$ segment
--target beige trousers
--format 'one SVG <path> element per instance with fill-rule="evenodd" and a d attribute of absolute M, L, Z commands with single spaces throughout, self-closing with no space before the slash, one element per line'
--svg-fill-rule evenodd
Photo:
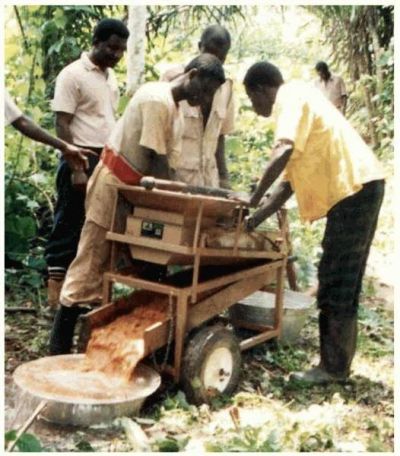
<path fill-rule="evenodd" d="M 102 299 L 102 285 L 103 273 L 109 268 L 110 252 L 110 244 L 106 239 L 106 234 L 108 230 L 91 221 L 86 220 L 82 230 L 77 253 L 67 272 L 63 286 L 61 290 L 60 301 L 62 305 L 70 307 L 85 303 L 96 304 L 100 304 Z"/>

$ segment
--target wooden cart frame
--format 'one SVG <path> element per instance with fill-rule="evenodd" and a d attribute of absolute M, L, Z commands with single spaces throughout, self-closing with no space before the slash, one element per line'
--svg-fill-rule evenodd
<path fill-rule="evenodd" d="M 176 382 L 180 381 L 182 358 L 186 335 L 193 329 L 220 314 L 238 301 L 259 290 L 267 290 L 275 293 L 274 325 L 270 326 L 249 324 L 243 321 L 231 321 L 233 325 L 255 330 L 257 334 L 240 342 L 240 350 L 245 350 L 270 339 L 280 336 L 282 324 L 284 280 L 287 258 L 285 247 L 279 252 L 252 251 L 239 249 L 238 242 L 243 223 L 237 223 L 234 245 L 232 249 L 210 249 L 205 246 L 205 235 L 201 231 L 202 220 L 211 204 L 211 209 L 237 205 L 237 218 L 241 221 L 245 205 L 221 198 L 213 198 L 201 196 L 184 194 L 162 190 L 146 190 L 142 188 L 123 185 L 118 185 L 111 230 L 107 233 L 107 238 L 111 243 L 111 257 L 109 271 L 104 274 L 103 289 L 103 304 L 101 308 L 88 314 L 85 319 L 89 330 L 111 316 L 116 310 L 115 303 L 111 303 L 113 283 L 121 283 L 133 288 L 164 295 L 172 302 L 173 312 L 172 318 L 167 321 L 158 323 L 147 329 L 145 335 L 145 351 L 147 355 L 166 345 L 172 333 L 174 341 L 174 355 L 172 364 L 162 366 L 161 370 L 173 376 Z M 191 247 L 165 243 L 161 240 L 127 236 L 125 232 L 127 215 L 131 213 L 133 205 L 147 201 L 151 193 L 153 201 L 171 201 L 174 206 L 185 205 L 195 210 L 196 214 L 194 238 Z M 139 245 L 176 253 L 185 256 L 192 257 L 192 278 L 187 283 L 176 285 L 143 279 L 133 272 L 117 270 L 118 251 L 122 245 Z M 222 270 L 220 274 L 205 280 L 201 279 L 201 259 L 213 257 L 229 259 L 250 259 L 254 262 L 246 263 L 233 272 L 226 273 Z M 285 245 L 286 220 L 280 213 L 281 221 L 282 241 Z M 274 288 L 268 290 L 268 284 L 277 283 Z M 119 312 L 128 310 L 120 308 Z"/>

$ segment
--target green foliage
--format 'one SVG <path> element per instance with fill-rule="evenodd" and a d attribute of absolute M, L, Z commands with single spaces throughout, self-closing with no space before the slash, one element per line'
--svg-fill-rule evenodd
<path fill-rule="evenodd" d="M 6 432 L 4 437 L 5 441 L 6 445 L 7 444 L 11 441 L 14 441 L 16 439 L 17 435 L 17 434 L 16 430 L 11 430 Z"/>
<path fill-rule="evenodd" d="M 256 129 L 257 121 L 252 114 L 250 118 L 243 114 L 240 129 L 234 135 L 227 138 L 226 143 L 226 155 L 229 166 L 230 176 L 235 189 L 249 192 L 256 181 L 260 178 L 268 160 L 269 154 L 269 149 L 271 148 L 273 140 L 273 130 L 270 128 L 265 131 Z"/>
<path fill-rule="evenodd" d="M 17 449 L 21 452 L 42 452 L 43 450 L 41 443 L 38 438 L 34 435 L 29 433 L 23 433 L 18 439 L 15 445 Z M 12 430 L 5 433 L 5 442 L 6 444 L 12 441 L 15 441 L 17 437 L 17 434 L 15 430 Z"/>
<path fill-rule="evenodd" d="M 394 348 L 392 336 L 390 329 L 394 322 L 387 320 L 378 309 L 369 308 L 365 306 L 360 306 L 359 313 L 359 322 L 362 329 L 359 334 L 358 339 L 358 345 L 363 351 L 365 355 L 374 358 L 378 358 L 392 354 Z"/>
<path fill-rule="evenodd" d="M 308 354 L 304 350 L 300 349 L 296 346 L 288 346 L 282 347 L 278 345 L 277 350 L 266 350 L 263 359 L 266 363 L 279 368 L 286 372 L 291 372 L 296 371 L 301 369 L 308 358 Z"/>
<path fill-rule="evenodd" d="M 367 142 L 378 150 L 378 155 L 382 158 L 391 158 L 393 151 L 393 111 L 394 45 L 393 37 L 394 19 L 394 9 L 392 5 L 382 6 L 367 5 L 337 6 L 321 6 L 305 7 L 311 12 L 320 17 L 322 26 L 326 33 L 326 41 L 331 45 L 332 53 L 332 62 L 341 68 L 346 69 L 354 85 L 350 100 L 350 113 L 352 118 Z"/>
<path fill-rule="evenodd" d="M 278 443 L 277 433 L 275 429 L 271 431 L 266 435 L 266 429 L 247 426 L 239 429 L 237 433 L 233 437 L 230 433 L 228 439 L 224 439 L 222 435 L 220 440 L 215 442 L 209 442 L 205 444 L 206 450 L 212 452 L 275 452 L 282 451 Z"/>
<path fill-rule="evenodd" d="M 18 272 L 12 269 L 6 269 L 6 277 L 11 280 L 6 284 L 11 287 L 16 284 L 39 288 L 41 284 L 40 272 L 46 267 L 43 257 L 43 240 L 40 235 L 42 228 L 49 223 L 48 218 L 52 210 L 52 203 L 50 197 L 53 180 L 52 176 L 43 172 L 36 172 L 36 166 L 32 163 L 32 169 L 20 170 L 6 167 L 5 176 L 5 246 L 6 268 L 13 264 L 24 266 L 25 270 Z M 18 145 L 11 143 L 8 148 L 7 153 L 11 155 L 14 153 L 23 155 L 27 150 L 17 149 Z M 44 147 L 36 154 L 36 162 L 39 162 L 44 154 Z"/>
<path fill-rule="evenodd" d="M 163 402 L 163 407 L 167 410 L 179 409 L 186 410 L 190 410 L 191 407 L 187 401 L 185 394 L 181 391 L 179 390 L 175 395 L 171 396 L 167 396 L 167 397 Z"/>
<path fill-rule="evenodd" d="M 212 410 L 217 410 L 225 407 L 228 405 L 232 404 L 232 397 L 225 394 L 221 394 L 211 399 L 210 404 Z"/>
<path fill-rule="evenodd" d="M 323 427 L 321 431 L 316 433 L 306 431 L 301 434 L 299 438 L 299 447 L 296 451 L 302 452 L 331 451 L 335 450 L 332 438 L 332 430 L 328 427 Z"/>
<path fill-rule="evenodd" d="M 84 439 L 80 439 L 75 445 L 76 450 L 80 452 L 95 452 L 95 450 L 88 441 Z"/>
<path fill-rule="evenodd" d="M 177 439 L 173 437 L 168 437 L 162 440 L 157 440 L 154 444 L 154 451 L 165 452 L 179 452 L 184 450 L 189 440 L 189 437 L 181 438 L 182 439 Z"/>

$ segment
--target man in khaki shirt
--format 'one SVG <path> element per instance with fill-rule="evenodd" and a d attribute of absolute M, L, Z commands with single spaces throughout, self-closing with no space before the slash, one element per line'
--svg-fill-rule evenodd
<path fill-rule="evenodd" d="M 225 83 L 219 88 L 213 98 L 205 98 L 200 106 L 191 106 L 185 101 L 180 102 L 184 118 L 184 129 L 182 141 L 182 154 L 179 167 L 176 171 L 176 178 L 186 183 L 194 185 L 230 188 L 228 172 L 225 159 L 224 136 L 233 132 L 234 123 L 233 81 L 227 78 Z M 202 34 L 199 44 L 200 53 L 209 53 L 215 55 L 223 64 L 231 45 L 231 38 L 229 32 L 223 27 L 219 25 L 213 25 L 206 28 Z M 166 71 L 160 79 L 170 81 L 184 72 L 184 65 L 178 65 Z"/>
<path fill-rule="evenodd" d="M 112 69 L 123 56 L 129 34 L 128 30 L 122 21 L 111 19 L 103 19 L 97 24 L 93 34 L 93 48 L 88 52 L 82 53 L 81 58 L 71 63 L 62 70 L 57 78 L 52 108 L 56 114 L 56 130 L 58 137 L 70 143 L 90 149 L 95 153 L 89 157 L 89 166 L 85 174 L 90 176 L 99 159 L 103 147 L 115 123 L 115 114 L 119 98 L 117 81 Z M 76 174 L 71 173 L 71 169 L 65 159 L 61 157 L 56 179 L 57 197 L 53 227 L 45 251 L 45 256 L 48 267 L 48 302 L 51 307 L 57 305 L 59 293 L 66 272 L 77 251 L 79 239 L 85 216 L 84 204 L 85 194 L 84 190 L 87 177 L 80 172 L 79 180 L 81 185 L 79 188 L 71 182 L 71 178 L 76 182 Z"/>
<path fill-rule="evenodd" d="M 105 236 L 111 225 L 111 215 L 116 196 L 116 190 L 108 184 L 138 184 L 142 176 L 147 175 L 163 178 L 174 178 L 179 165 L 183 121 L 179 104 L 184 99 L 192 106 L 199 105 L 204 97 L 213 96 L 215 92 L 225 81 L 224 71 L 219 60 L 211 54 L 202 54 L 185 67 L 185 73 L 170 82 L 155 82 L 146 84 L 139 88 L 130 101 L 124 113 L 115 126 L 102 152 L 101 159 L 89 181 L 86 202 L 86 218 L 79 243 L 77 255 L 68 270 L 61 292 L 60 305 L 55 317 L 50 340 L 50 354 L 70 353 L 75 324 L 85 305 L 102 302 L 102 278 L 109 262 L 110 248 Z"/>
<path fill-rule="evenodd" d="M 345 86 L 343 79 L 339 76 L 331 74 L 329 70 L 328 66 L 325 62 L 321 61 L 316 64 L 315 69 L 318 75 L 319 75 L 319 79 L 315 81 L 315 86 L 322 91 L 327 98 L 341 111 L 343 115 L 345 115 L 347 100 L 348 95 Z"/>

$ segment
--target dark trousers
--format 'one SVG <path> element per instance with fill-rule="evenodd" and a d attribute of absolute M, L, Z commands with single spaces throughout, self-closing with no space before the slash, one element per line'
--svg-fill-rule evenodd
<path fill-rule="evenodd" d="M 379 180 L 366 183 L 359 192 L 339 202 L 328 212 L 326 228 L 322 244 L 323 252 L 318 271 L 319 287 L 317 298 L 319 308 L 323 313 L 346 317 L 350 317 L 357 314 L 359 297 L 361 290 L 363 277 L 371 244 L 373 239 L 384 194 L 384 180 Z"/>
<path fill-rule="evenodd" d="M 61 157 L 57 172 L 56 182 L 57 198 L 55 209 L 53 227 L 48 240 L 45 250 L 45 257 L 48 267 L 50 277 L 53 270 L 55 275 L 59 277 L 63 275 L 76 255 L 81 232 L 85 218 L 85 192 L 74 189 L 71 183 L 71 170 L 66 161 Z M 84 146 L 99 154 L 96 156 L 88 155 L 89 163 L 89 167 L 86 174 L 90 177 L 99 160 L 100 154 L 102 149 L 98 148 L 91 148 Z"/>

